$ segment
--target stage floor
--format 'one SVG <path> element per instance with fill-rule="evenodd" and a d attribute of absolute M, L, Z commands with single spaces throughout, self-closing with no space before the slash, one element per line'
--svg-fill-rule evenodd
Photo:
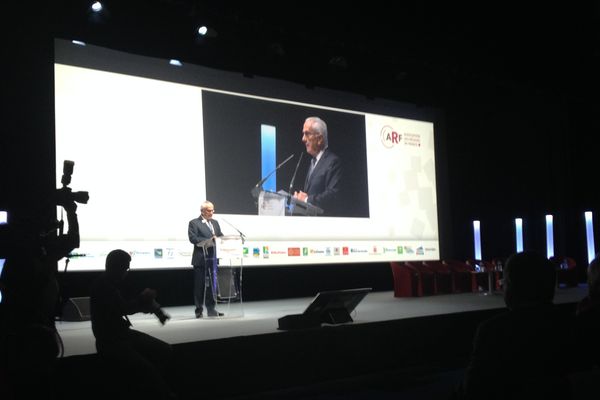
<path fill-rule="evenodd" d="M 153 314 L 136 314 L 130 317 L 133 328 L 150 334 L 172 344 L 184 343 L 283 332 L 278 329 L 278 319 L 286 315 L 302 313 L 314 298 L 296 298 L 278 300 L 247 302 L 236 302 L 219 304 L 218 309 L 225 313 L 225 317 L 196 319 L 193 305 L 164 308 L 172 317 L 163 327 Z M 392 291 L 370 292 L 358 305 L 352 314 L 353 321 L 347 324 L 360 324 L 483 310 L 504 308 L 502 293 L 465 293 L 419 297 L 395 298 Z M 90 321 L 79 321 L 73 322 L 57 321 L 57 328 L 63 342 L 64 350 L 64 357 L 96 353 Z M 574 288 L 558 288 L 554 299 L 556 304 L 573 303 L 582 299 L 587 294 L 587 286 L 582 285 Z"/>

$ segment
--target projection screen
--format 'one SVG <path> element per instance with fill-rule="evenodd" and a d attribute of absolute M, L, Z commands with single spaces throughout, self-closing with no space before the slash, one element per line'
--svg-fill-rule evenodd
<path fill-rule="evenodd" d="M 439 259 L 438 198 L 436 187 L 435 121 L 426 115 L 420 116 L 416 107 L 347 93 L 308 87 L 299 84 L 186 64 L 174 67 L 169 61 L 56 39 L 55 44 L 55 131 L 57 182 L 61 180 L 64 159 L 75 161 L 71 189 L 90 191 L 89 203 L 78 205 L 82 245 L 71 254 L 69 270 L 102 269 L 105 255 L 117 247 L 132 253 L 132 268 L 189 268 L 193 247 L 187 236 L 188 221 L 199 216 L 201 202 L 207 199 L 215 203 L 215 219 L 219 221 L 227 240 L 241 247 L 234 257 L 245 266 L 377 262 L 401 260 Z M 328 123 L 329 149 L 341 159 L 343 173 L 342 190 L 336 202 L 318 215 L 302 215 L 302 204 L 294 205 L 287 194 L 303 189 L 310 159 L 301 140 L 304 119 L 316 115 Z M 252 190 L 264 178 L 262 195 L 253 197 Z"/>

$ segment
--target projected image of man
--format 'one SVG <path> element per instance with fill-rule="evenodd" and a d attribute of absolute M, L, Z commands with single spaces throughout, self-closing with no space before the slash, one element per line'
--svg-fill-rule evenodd
<path fill-rule="evenodd" d="M 328 148 L 328 135 L 327 124 L 321 119 L 317 117 L 309 117 L 304 122 L 302 134 L 302 141 L 306 148 L 307 153 L 312 157 L 306 177 L 303 191 L 298 191 L 294 192 L 294 198 L 310 203 L 323 209 L 325 215 L 335 214 L 335 209 L 340 196 L 342 175 L 342 164 L 340 158 Z"/>

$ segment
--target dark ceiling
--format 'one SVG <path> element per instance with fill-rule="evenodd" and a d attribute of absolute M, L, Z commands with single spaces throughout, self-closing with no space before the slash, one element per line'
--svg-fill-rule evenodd
<path fill-rule="evenodd" d="M 319 86 L 351 91 L 370 96 L 439 105 L 446 104 L 457 92 L 486 91 L 491 95 L 499 88 L 530 90 L 574 100 L 589 98 L 598 88 L 597 70 L 600 65 L 600 34 L 598 6 L 590 1 L 584 5 L 555 7 L 505 3 L 478 5 L 465 5 L 426 1 L 399 3 L 386 2 L 336 3 L 303 1 L 271 2 L 221 2 L 170 0 L 105 0 L 106 13 L 100 16 L 89 13 L 89 1 L 61 1 L 53 3 L 52 27 L 56 35 L 65 38 L 77 38 L 95 44 L 158 57 L 177 58 L 182 61 L 254 75 L 282 78 L 311 86 Z M 199 40 L 194 34 L 194 27 L 204 20 L 218 32 L 216 37 Z"/>

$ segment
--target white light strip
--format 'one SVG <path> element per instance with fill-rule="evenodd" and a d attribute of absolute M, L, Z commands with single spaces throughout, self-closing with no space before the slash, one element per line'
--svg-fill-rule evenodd
<path fill-rule="evenodd" d="M 8 216 L 7 211 L 0 211 L 0 224 L 4 224 L 7 223 L 8 220 L 7 217 Z"/>
<path fill-rule="evenodd" d="M 523 250 L 523 222 L 522 218 L 515 218 L 515 222 L 516 242 L 516 252 L 522 252 Z"/>
<path fill-rule="evenodd" d="M 547 257 L 548 259 L 554 256 L 554 247 L 553 224 L 553 216 L 551 215 L 547 215 L 545 216 L 546 224 L 546 237 Z"/>
<path fill-rule="evenodd" d="M 476 260 L 480 260 L 482 259 L 481 246 L 480 225 L 480 221 L 476 220 L 473 221 L 474 239 L 474 244 L 475 258 Z"/>
<path fill-rule="evenodd" d="M 588 211 L 584 213 L 585 217 L 586 229 L 587 249 L 588 257 L 588 264 L 594 259 L 596 254 L 595 249 L 594 241 L 593 222 L 592 211 Z"/>
<path fill-rule="evenodd" d="M 86 43 L 82 41 L 78 40 L 72 40 L 72 43 L 76 45 L 82 46 L 86 46 Z"/>

